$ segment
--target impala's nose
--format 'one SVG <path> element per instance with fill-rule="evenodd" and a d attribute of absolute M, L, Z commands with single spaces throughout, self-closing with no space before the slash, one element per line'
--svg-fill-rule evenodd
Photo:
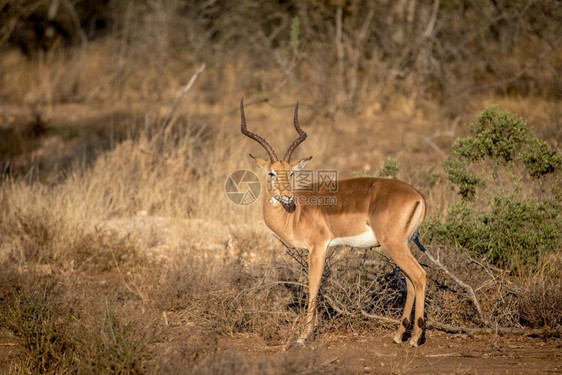
<path fill-rule="evenodd" d="M 294 202 L 294 198 L 293 196 L 285 195 L 281 195 L 279 201 L 285 204 L 292 204 Z"/>
<path fill-rule="evenodd" d="M 287 212 L 291 213 L 295 211 L 296 207 L 293 196 L 286 195 L 282 195 L 279 200 L 279 201 L 285 209 Z"/>

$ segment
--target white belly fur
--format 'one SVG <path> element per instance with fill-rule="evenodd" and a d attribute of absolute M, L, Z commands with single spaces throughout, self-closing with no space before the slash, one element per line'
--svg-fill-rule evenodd
<path fill-rule="evenodd" d="M 373 247 L 379 245 L 377 241 L 373 231 L 369 229 L 369 230 L 359 235 L 347 237 L 334 238 L 329 242 L 328 246 L 344 245 L 357 248 L 366 248 Z"/>

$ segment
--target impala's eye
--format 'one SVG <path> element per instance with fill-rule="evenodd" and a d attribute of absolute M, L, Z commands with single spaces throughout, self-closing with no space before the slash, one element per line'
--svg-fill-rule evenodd
<path fill-rule="evenodd" d="M 275 172 L 270 172 L 267 174 L 271 177 L 276 177 L 277 176 Z"/>

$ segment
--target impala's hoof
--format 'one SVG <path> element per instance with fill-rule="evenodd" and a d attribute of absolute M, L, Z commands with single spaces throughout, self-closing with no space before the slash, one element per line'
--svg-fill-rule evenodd
<path fill-rule="evenodd" d="M 409 346 L 412 347 L 418 347 L 418 340 L 411 339 L 409 343 Z"/>
<path fill-rule="evenodd" d="M 403 343 L 402 342 L 402 335 L 400 334 L 396 334 L 393 339 L 394 343 L 399 344 Z"/>

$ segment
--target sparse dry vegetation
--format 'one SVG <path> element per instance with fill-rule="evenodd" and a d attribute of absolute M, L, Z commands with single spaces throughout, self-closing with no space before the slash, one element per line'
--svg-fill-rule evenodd
<path fill-rule="evenodd" d="M 285 352 L 301 327 L 306 301 L 306 253 L 284 247 L 265 229 L 259 203 L 245 207 L 233 205 L 225 196 L 224 183 L 230 172 L 252 166 L 245 155 L 262 151 L 239 133 L 238 101 L 244 95 L 248 119 L 274 145 L 285 145 L 293 136 L 289 124 L 295 99 L 301 100 L 301 124 L 310 136 L 298 152 L 314 155 L 311 166 L 337 168 L 341 176 L 385 174 L 410 182 L 426 195 L 431 214 L 422 230 L 431 256 L 472 290 L 473 295 L 422 252 L 413 252 L 428 271 L 427 314 L 430 329 L 453 332 L 516 332 L 548 340 L 559 338 L 562 330 L 560 176 L 560 132 L 561 5 L 553 1 L 453 1 L 242 2 L 25 0 L 0 3 L 0 372 L 13 374 L 58 373 L 259 373 L 271 374 L 359 372 L 352 358 L 326 357 L 324 343 L 341 336 L 372 334 L 375 326 L 389 333 L 404 306 L 405 286 L 401 271 L 377 250 L 330 249 L 320 299 L 321 322 L 312 348 Z M 502 131 L 495 136 L 482 124 L 488 115 Z M 517 116 L 489 108 L 478 119 L 477 114 L 494 102 Z M 200 73 L 188 91 L 186 86 L 198 68 Z M 394 362 L 392 372 L 409 372 Z M 513 154 L 506 158 L 503 140 Z M 474 172 L 486 185 L 470 178 Z M 264 352 L 258 357 L 248 345 Z M 455 192 L 467 188 L 464 198 Z"/>

